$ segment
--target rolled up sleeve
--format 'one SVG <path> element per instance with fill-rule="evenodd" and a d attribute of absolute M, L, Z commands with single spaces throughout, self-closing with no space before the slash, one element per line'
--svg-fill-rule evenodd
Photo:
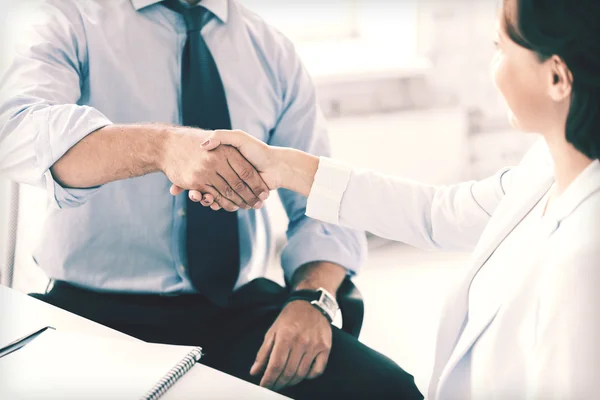
<path fill-rule="evenodd" d="M 59 2 L 46 2 L 33 22 L 24 32 L 16 45 L 14 57 L 0 84 L 0 174 L 13 181 L 45 188 L 52 203 L 59 207 L 70 207 L 80 205 L 99 188 L 71 189 L 61 187 L 53 178 L 50 169 L 68 150 L 89 134 L 112 123 L 100 111 L 88 106 L 77 104 L 81 97 L 81 83 L 87 63 L 85 37 L 77 10 Z"/>
<path fill-rule="evenodd" d="M 280 190 L 280 196 L 290 221 L 287 234 L 288 242 L 282 253 L 282 265 L 285 277 L 289 281 L 297 269 L 308 263 L 322 261 L 334 263 L 343 266 L 351 276 L 356 273 L 366 257 L 367 249 L 365 232 L 340 227 L 330 223 L 310 219 L 306 214 L 307 208 L 307 198 L 286 190 Z M 311 79 L 301 63 L 291 43 L 285 40 L 281 62 L 283 110 L 269 142 L 271 145 L 296 148 L 318 156 L 330 156 L 330 147 L 326 123 L 318 106 L 315 89 Z M 335 208 L 336 199 L 329 199 L 329 207 Z M 323 197 L 329 195 L 324 192 Z"/>
<path fill-rule="evenodd" d="M 42 175 L 42 181 L 52 203 L 59 208 L 75 207 L 82 204 L 99 189 L 99 187 L 80 189 L 62 187 L 54 178 L 50 170 L 51 166 L 57 161 L 72 147 L 89 134 L 112 123 L 96 109 L 87 106 L 67 105 L 46 107 L 38 112 L 34 119 L 39 119 L 37 136 L 34 143 L 35 163 L 35 176 Z"/>

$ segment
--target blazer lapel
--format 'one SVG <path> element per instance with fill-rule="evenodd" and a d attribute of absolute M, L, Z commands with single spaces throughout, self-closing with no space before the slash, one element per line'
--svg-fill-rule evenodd
<path fill-rule="evenodd" d="M 455 348 L 465 326 L 468 308 L 468 295 L 470 286 L 477 273 L 504 240 L 534 207 L 547 192 L 554 181 L 553 177 L 545 173 L 540 184 L 533 186 L 527 193 L 518 193 L 518 199 L 524 199 L 517 203 L 510 201 L 505 201 L 494 214 L 494 218 L 490 222 L 489 227 L 481 238 L 478 248 L 474 254 L 474 261 L 469 271 L 460 285 L 449 297 L 442 314 L 438 333 L 435 362 L 429 389 L 429 398 L 433 400 L 439 392 L 444 380 L 470 348 L 495 316 L 501 304 L 491 307 L 488 313 L 488 318 L 480 320 L 468 339 L 464 341 L 460 348 Z"/>

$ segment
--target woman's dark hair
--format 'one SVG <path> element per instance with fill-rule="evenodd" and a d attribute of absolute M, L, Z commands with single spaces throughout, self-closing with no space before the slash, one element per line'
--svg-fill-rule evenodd
<path fill-rule="evenodd" d="M 507 34 L 515 43 L 536 53 L 542 62 L 555 55 L 560 57 L 566 64 L 573 76 L 572 98 L 566 125 L 566 139 L 579 151 L 592 159 L 600 159 L 600 0 L 503 0 L 504 22 Z"/>

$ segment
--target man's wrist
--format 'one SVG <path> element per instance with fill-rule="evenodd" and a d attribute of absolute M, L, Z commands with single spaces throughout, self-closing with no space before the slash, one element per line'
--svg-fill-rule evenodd
<path fill-rule="evenodd" d="M 301 282 L 294 286 L 293 290 L 295 291 L 310 290 L 315 291 L 322 288 L 335 295 L 339 286 L 337 282 L 317 282 L 309 280 L 305 280 Z"/>
<path fill-rule="evenodd" d="M 152 144 L 152 153 L 151 157 L 154 167 L 158 170 L 164 172 L 168 163 L 168 158 L 170 153 L 170 149 L 173 145 L 177 135 L 171 127 L 167 126 L 157 126 L 151 128 L 150 140 Z"/>
<path fill-rule="evenodd" d="M 330 323 L 334 320 L 339 308 L 335 295 L 323 288 L 319 288 L 315 290 L 297 290 L 292 292 L 289 297 L 287 303 L 298 301 L 302 301 L 309 304 L 325 316 Z"/>
<path fill-rule="evenodd" d="M 317 290 L 322 287 L 335 296 L 336 293 L 348 273 L 345 268 L 335 263 L 322 261 L 316 261 L 304 265 L 297 270 L 291 280 L 292 286 L 292 290 Z"/>

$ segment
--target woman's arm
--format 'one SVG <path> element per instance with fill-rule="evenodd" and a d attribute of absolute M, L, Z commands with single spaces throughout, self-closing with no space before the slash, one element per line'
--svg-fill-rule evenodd
<path fill-rule="evenodd" d="M 371 171 L 355 169 L 334 160 L 323 158 L 319 160 L 301 155 L 282 152 L 283 158 L 281 170 L 287 171 L 281 180 L 289 190 L 296 190 L 308 196 L 307 216 L 328 222 L 371 232 L 381 237 L 410 244 L 421 248 L 469 251 L 473 249 L 497 205 L 503 196 L 501 181 L 504 172 L 480 182 L 469 182 L 448 186 L 434 186 Z"/>
<path fill-rule="evenodd" d="M 224 144 L 235 146 L 254 165 L 271 189 L 282 188 L 294 191 L 308 197 L 307 215 L 316 219 L 360 230 L 365 230 L 386 238 L 407 243 L 418 247 L 451 250 L 472 250 L 496 207 L 504 195 L 502 182 L 509 174 L 509 170 L 505 170 L 486 180 L 447 186 L 432 186 L 371 171 L 356 170 L 328 158 L 319 158 L 294 149 L 271 147 L 240 131 L 216 131 L 211 136 L 205 147 L 210 150 Z"/>

